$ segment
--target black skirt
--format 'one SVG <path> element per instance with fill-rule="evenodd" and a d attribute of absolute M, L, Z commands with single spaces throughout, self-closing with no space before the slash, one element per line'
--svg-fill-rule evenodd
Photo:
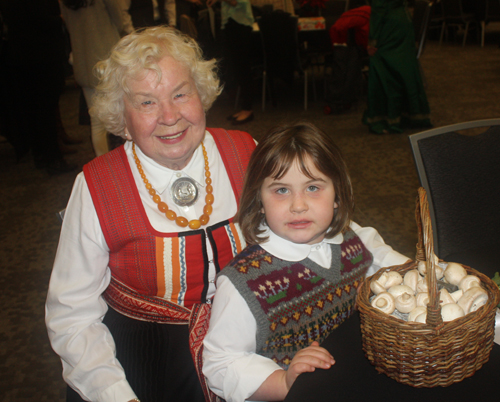
<path fill-rule="evenodd" d="M 204 398 L 191 355 L 188 342 L 188 325 L 181 325 L 161 324 L 136 320 L 122 315 L 110 307 L 102 322 L 107 325 L 114 339 L 116 346 L 116 357 L 124 368 L 127 380 L 141 402 L 181 401 L 192 402 L 204 402 Z M 82 402 L 80 396 L 68 386 L 67 402 Z"/>

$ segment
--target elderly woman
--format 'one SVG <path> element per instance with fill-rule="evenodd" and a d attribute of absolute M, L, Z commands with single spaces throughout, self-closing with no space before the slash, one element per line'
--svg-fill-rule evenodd
<path fill-rule="evenodd" d="M 104 123 L 109 131 L 127 139 L 125 145 L 91 161 L 77 178 L 66 211 L 46 304 L 46 321 L 52 347 L 61 356 L 64 380 L 70 385 L 68 400 L 110 401 L 203 401 L 205 389 L 200 386 L 190 349 L 199 347 L 194 333 L 188 345 L 190 330 L 201 328 L 214 292 L 214 277 L 245 244 L 237 226 L 233 222 L 246 165 L 256 142 L 246 133 L 206 128 L 205 114 L 220 92 L 215 62 L 203 60 L 200 49 L 194 41 L 171 28 L 155 27 L 131 34 L 119 40 L 108 59 L 97 64 L 98 82 L 93 111 Z"/>

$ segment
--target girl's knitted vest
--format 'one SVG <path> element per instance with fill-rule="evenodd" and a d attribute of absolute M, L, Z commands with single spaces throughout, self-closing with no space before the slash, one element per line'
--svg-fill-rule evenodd
<path fill-rule="evenodd" d="M 271 358 L 283 368 L 287 369 L 296 352 L 308 346 L 314 341 L 322 342 L 333 330 L 353 313 L 357 287 L 374 259 L 357 235 L 350 228 L 344 235 L 344 242 L 339 245 L 331 245 L 332 261 L 330 269 L 325 269 L 308 258 L 298 262 L 285 261 L 270 254 L 257 245 L 248 247 L 232 260 L 230 264 L 218 274 L 228 277 L 245 300 L 257 322 L 256 345 L 256 353 Z"/>

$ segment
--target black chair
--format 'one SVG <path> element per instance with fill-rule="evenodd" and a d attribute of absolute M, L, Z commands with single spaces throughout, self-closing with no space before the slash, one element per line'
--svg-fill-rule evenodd
<path fill-rule="evenodd" d="M 460 262 L 467 265 L 484 263 L 482 267 L 472 266 L 480 271 L 492 275 L 499 270 L 498 263 L 491 265 L 492 261 L 498 261 L 497 253 L 500 247 L 500 118 L 457 124 L 430 130 L 409 136 L 411 146 L 421 184 L 427 190 L 432 225 L 434 232 L 435 255 L 446 261 Z M 483 132 L 477 134 L 478 129 Z"/>
<path fill-rule="evenodd" d="M 440 44 L 442 43 L 445 32 L 447 27 L 463 28 L 464 32 L 462 46 L 465 46 L 466 41 L 470 24 L 476 22 L 474 13 L 469 13 L 464 11 L 462 0 L 440 0 L 443 12 L 443 17 L 442 28 L 440 38 Z"/>
<path fill-rule="evenodd" d="M 492 22 L 496 22 L 500 21 L 500 0 L 483 0 L 485 5 L 485 9 L 480 22 L 481 28 L 481 47 L 484 47 L 485 33 L 486 27 L 488 23 Z"/>
<path fill-rule="evenodd" d="M 299 46 L 298 35 L 298 18 L 280 10 L 274 10 L 274 11 L 261 17 L 257 22 L 262 36 L 262 40 L 266 63 L 263 75 L 263 93 L 266 88 L 266 81 L 269 80 L 272 101 L 276 106 L 276 99 L 275 82 L 276 78 L 281 79 L 291 86 L 294 84 L 294 77 L 296 73 L 304 79 L 304 110 L 307 110 L 308 100 L 308 83 L 307 60 L 302 57 Z M 265 93 L 263 95 L 263 109 L 264 111 Z"/>
<path fill-rule="evenodd" d="M 437 34 L 432 33 L 432 39 L 439 39 L 441 34 L 444 18 L 442 5 L 441 1 L 431 0 L 429 1 L 433 3 L 432 12 L 430 18 L 428 30 L 430 33 L 437 30 Z"/>

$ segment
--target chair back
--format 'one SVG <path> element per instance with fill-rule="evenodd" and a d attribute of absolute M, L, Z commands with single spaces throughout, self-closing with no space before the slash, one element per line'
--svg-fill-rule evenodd
<path fill-rule="evenodd" d="M 436 5 L 436 1 L 432 1 L 433 5 L 433 11 L 431 17 L 431 21 L 441 21 L 444 17 L 443 2 L 441 1 L 437 2 L 437 4 Z"/>
<path fill-rule="evenodd" d="M 455 18 L 459 19 L 462 18 L 463 14 L 462 0 L 441 0 L 442 8 L 444 17 L 448 19 Z"/>
<path fill-rule="evenodd" d="M 500 0 L 485 0 L 485 14 L 484 19 L 486 22 L 495 21 L 499 21 L 500 19 Z"/>
<path fill-rule="evenodd" d="M 410 136 L 409 138 L 421 184 L 427 191 L 434 238 L 435 253 L 441 258 L 449 261 L 447 257 L 460 251 L 484 248 L 490 245 L 500 245 L 500 119 L 492 119 L 458 124 L 431 130 Z M 458 131 L 480 128 L 484 133 L 474 135 L 458 133 Z M 485 127 L 490 127 L 484 132 Z"/>

